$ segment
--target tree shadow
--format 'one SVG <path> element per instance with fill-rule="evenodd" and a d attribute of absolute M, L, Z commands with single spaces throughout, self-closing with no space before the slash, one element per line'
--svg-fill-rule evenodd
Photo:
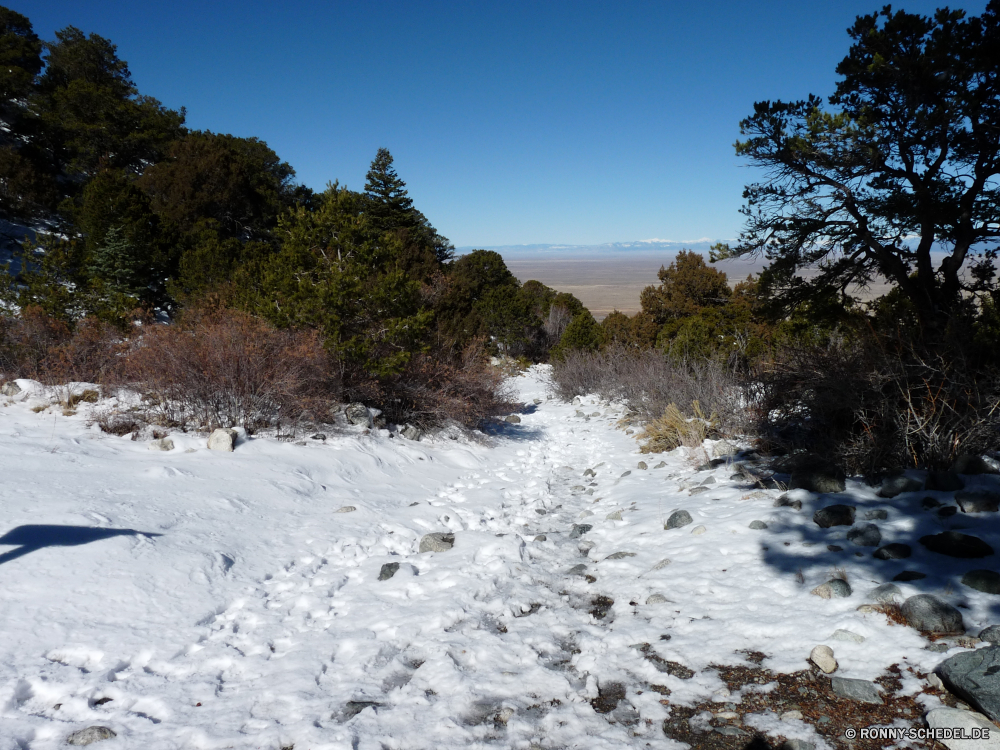
<path fill-rule="evenodd" d="M 0 537 L 0 545 L 16 545 L 18 548 L 0 555 L 0 565 L 37 550 L 47 547 L 77 546 L 118 536 L 142 536 L 150 538 L 162 535 L 157 533 L 143 532 L 131 529 L 115 529 L 95 527 L 60 525 L 30 525 L 18 526 Z"/>

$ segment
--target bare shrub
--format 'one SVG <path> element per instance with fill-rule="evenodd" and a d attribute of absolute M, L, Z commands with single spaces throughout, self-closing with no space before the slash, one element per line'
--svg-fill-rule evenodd
<path fill-rule="evenodd" d="M 126 357 L 122 374 L 123 382 L 143 396 L 148 421 L 162 425 L 193 423 L 204 430 L 239 425 L 252 433 L 268 425 L 293 422 L 305 417 L 311 408 L 324 407 L 336 392 L 336 381 L 330 359 L 317 332 L 278 330 L 260 319 L 230 310 L 196 315 L 177 325 L 149 327 L 135 342 Z"/>
<path fill-rule="evenodd" d="M 715 433 L 718 419 L 715 414 L 706 418 L 698 402 L 694 401 L 691 406 L 692 418 L 685 417 L 675 404 L 669 404 L 661 417 L 651 420 L 645 424 L 644 431 L 638 438 L 643 443 L 640 449 L 642 453 L 657 453 L 672 450 L 681 446 L 692 448 L 699 448 L 706 438 Z"/>
<path fill-rule="evenodd" d="M 560 360 L 553 362 L 552 384 L 557 396 L 567 400 L 579 395 L 595 393 L 608 400 L 625 402 L 645 421 L 660 419 L 671 405 L 682 414 L 678 405 L 691 405 L 697 402 L 700 408 L 714 415 L 717 429 L 724 434 L 735 434 L 742 430 L 742 407 L 743 392 L 733 369 L 718 360 L 678 361 L 652 350 L 643 351 L 622 347 L 610 347 L 598 352 L 570 351 Z M 692 412 L 685 417 L 698 417 Z"/>
<path fill-rule="evenodd" d="M 138 435 L 147 424 L 135 412 L 127 411 L 120 411 L 114 408 L 105 408 L 94 413 L 94 421 L 102 432 L 121 437 L 128 434 Z"/>

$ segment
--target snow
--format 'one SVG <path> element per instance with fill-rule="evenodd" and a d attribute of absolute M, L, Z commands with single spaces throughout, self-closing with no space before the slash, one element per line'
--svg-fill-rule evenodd
<path fill-rule="evenodd" d="M 623 409 L 588 397 L 581 408 L 600 417 L 577 417 L 577 407 L 548 396 L 545 367 L 535 367 L 514 381 L 525 403 L 543 400 L 489 440 L 406 439 L 360 430 L 300 444 L 242 436 L 233 454 L 206 450 L 204 436 L 173 432 L 174 451 L 149 451 L 147 443 L 106 435 L 88 423 L 88 403 L 71 417 L 52 406 L 53 391 L 22 379 L 20 395 L 0 399 L 0 451 L 4 469 L 0 515 L 0 750 L 61 748 L 69 733 L 98 724 L 118 733 L 101 748 L 298 748 L 360 750 L 427 748 L 679 748 L 660 728 L 670 709 L 649 685 L 666 685 L 671 705 L 734 700 L 709 664 L 743 664 L 748 649 L 768 654 L 763 666 L 781 672 L 801 671 L 813 646 L 824 642 L 835 650 L 840 676 L 873 679 L 893 663 L 927 672 L 948 655 L 928 651 L 919 633 L 857 610 L 869 590 L 909 564 L 855 556 L 844 527 L 822 530 L 810 521 L 814 509 L 832 501 L 802 492 L 803 511 L 772 507 L 777 491 L 750 491 L 728 466 L 697 472 L 707 453 L 731 450 L 722 444 L 664 454 L 665 468 L 638 470 L 639 459 L 654 466 L 662 456 L 639 456 L 636 442 L 616 426 Z M 871 488 L 849 480 L 848 495 L 859 511 L 886 507 L 882 542 L 912 541 L 913 535 L 969 525 L 969 520 L 897 512 L 907 499 L 880 500 Z M 962 606 L 970 634 L 992 622 L 990 597 L 960 586 L 947 564 L 926 580 L 900 586 L 904 594 L 933 593 Z M 824 744 L 808 725 L 767 713 L 744 719 L 751 727 Z M 808 593 L 837 567 L 847 573 L 854 595 L 825 601 Z M 611 714 L 597 714 L 589 702 L 611 681 L 626 685 L 626 700 Z M 454 532 L 454 549 L 418 555 L 419 538 L 429 532 Z M 637 646 L 696 671 L 691 680 L 658 672 Z M 662 525 L 674 509 L 688 509 L 695 523 L 665 532 Z M 598 594 L 615 600 L 603 620 L 590 614 Z M 865 637 L 863 644 L 831 639 L 839 628 Z M 401 563 L 391 580 L 377 580 L 387 562 Z M 574 523 L 594 526 L 580 538 L 568 537 Z M 985 527 L 976 532 L 996 547 L 1000 540 Z M 749 530 L 751 520 L 765 520 L 768 530 Z M 711 476 L 709 491 L 687 494 Z M 905 690 L 919 692 L 916 678 L 906 677 Z M 654 593 L 668 601 L 645 604 Z"/>

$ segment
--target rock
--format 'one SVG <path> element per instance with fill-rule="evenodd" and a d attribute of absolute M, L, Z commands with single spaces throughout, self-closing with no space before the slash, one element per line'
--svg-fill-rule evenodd
<path fill-rule="evenodd" d="M 873 553 L 873 557 L 883 560 L 903 559 L 908 558 L 912 555 L 912 550 L 909 545 L 901 543 L 891 543 L 878 549 Z"/>
<path fill-rule="evenodd" d="M 902 591 L 894 583 L 884 583 L 873 589 L 869 594 L 869 598 L 875 602 L 884 603 L 894 603 L 903 599 Z"/>
<path fill-rule="evenodd" d="M 403 438 L 414 441 L 419 441 L 423 435 L 423 431 L 419 428 L 413 425 L 404 425 L 399 431 L 399 433 Z"/>
<path fill-rule="evenodd" d="M 12 397 L 22 392 L 22 390 L 15 381 L 9 381 L 0 386 L 0 395 Z"/>
<path fill-rule="evenodd" d="M 630 475 L 631 474 L 631 470 L 627 470 L 621 474 L 619 478 L 623 478 Z"/>
<path fill-rule="evenodd" d="M 819 645 L 813 648 L 809 656 L 809 661 L 811 662 L 826 674 L 831 674 L 837 670 L 838 664 L 834 656 L 834 652 L 829 646 L 823 645 Z"/>
<path fill-rule="evenodd" d="M 944 506 L 937 511 L 937 515 L 942 518 L 946 518 L 955 515 L 958 511 L 957 506 Z"/>
<path fill-rule="evenodd" d="M 540 405 L 542 402 L 543 404 L 542 399 L 537 398 L 533 399 L 533 404 L 536 405 Z"/>
<path fill-rule="evenodd" d="M 705 486 L 699 486 L 692 488 L 689 492 L 689 496 L 693 496 L 699 494 L 709 491 L 710 488 Z"/>
<path fill-rule="evenodd" d="M 667 530 L 682 527 L 686 525 L 691 524 L 693 520 L 689 512 L 685 510 L 677 510 L 670 515 L 664 527 Z"/>
<path fill-rule="evenodd" d="M 880 693 L 875 683 L 866 680 L 838 677 L 832 677 L 831 686 L 835 694 L 840 697 L 865 703 L 882 704 Z"/>
<path fill-rule="evenodd" d="M 802 500 L 792 500 L 787 494 L 783 494 L 774 501 L 774 507 L 790 507 L 797 511 L 802 509 Z"/>
<path fill-rule="evenodd" d="M 985 491 L 960 491 L 955 494 L 955 499 L 963 513 L 986 512 L 997 512 L 1000 507 L 1000 493 Z"/>
<path fill-rule="evenodd" d="M 660 461 L 657 465 L 652 468 L 657 469 L 662 468 L 666 466 L 666 462 L 664 461 Z"/>
<path fill-rule="evenodd" d="M 988 642 L 992 644 L 1000 644 L 1000 625 L 991 625 L 979 632 L 978 637 L 981 641 Z"/>
<path fill-rule="evenodd" d="M 994 554 L 993 548 L 982 540 L 976 537 L 955 531 L 948 531 L 937 534 L 921 537 L 919 541 L 930 550 L 937 553 L 953 557 L 966 559 L 983 557 Z"/>
<path fill-rule="evenodd" d="M 66 739 L 67 744 L 78 746 L 84 746 L 101 741 L 114 738 L 117 736 L 115 732 L 109 728 L 104 726 L 91 726 L 86 728 L 72 733 Z"/>
<path fill-rule="evenodd" d="M 957 609 L 929 594 L 918 594 L 905 600 L 901 608 L 901 612 L 909 625 L 919 631 L 937 634 L 947 634 L 964 633 L 965 629 L 961 613 Z"/>
<path fill-rule="evenodd" d="M 637 465 L 637 469 L 642 470 L 646 470 L 648 469 L 648 465 L 643 461 L 639 461 Z"/>
<path fill-rule="evenodd" d="M 622 510 L 617 510 L 611 513 L 606 516 L 606 520 L 621 521 L 622 519 Z"/>
<path fill-rule="evenodd" d="M 942 681 L 938 675 L 932 672 L 927 675 L 926 681 L 932 688 L 942 690 L 944 689 L 944 685 Z"/>
<path fill-rule="evenodd" d="M 587 569 L 585 564 L 577 564 L 568 569 L 567 574 L 572 575 L 583 577 L 587 576 Z"/>
<path fill-rule="evenodd" d="M 924 579 L 927 577 L 925 573 L 914 571 L 902 571 L 891 579 L 897 582 L 906 582 Z"/>
<path fill-rule="evenodd" d="M 311 439 L 319 441 L 324 441 L 327 439 L 327 435 L 324 433 L 316 433 L 311 436 Z"/>
<path fill-rule="evenodd" d="M 713 485 L 717 481 L 714 476 L 708 476 L 699 484 L 702 486 Z"/>
<path fill-rule="evenodd" d="M 574 524 L 569 534 L 569 538 L 573 539 L 581 537 L 593 529 L 592 524 Z"/>
<path fill-rule="evenodd" d="M 389 563 L 386 563 L 381 566 L 380 572 L 378 578 L 379 581 L 383 581 L 391 579 L 396 573 L 400 567 L 400 563 L 396 562 Z"/>
<path fill-rule="evenodd" d="M 926 489 L 931 490 L 948 492 L 962 490 L 965 486 L 965 482 L 959 475 L 952 471 L 940 471 L 938 472 L 930 472 L 927 478 Z"/>
<path fill-rule="evenodd" d="M 878 528 L 875 524 L 868 523 L 851 529 L 847 532 L 847 540 L 858 546 L 873 547 L 878 546 L 881 541 L 881 534 Z"/>
<path fill-rule="evenodd" d="M 947 659 L 938 666 L 937 671 L 948 690 L 980 710 L 993 721 L 1000 721 L 1000 645 L 991 645 L 984 648 L 959 653 Z"/>
<path fill-rule="evenodd" d="M 842 598 L 851 596 L 852 590 L 848 582 L 838 578 L 839 579 L 832 579 L 814 588 L 810 593 L 825 599 Z"/>
<path fill-rule="evenodd" d="M 843 551 L 843 547 L 836 545 L 830 544 L 832 545 L 827 545 L 827 550 L 832 552 L 836 552 Z"/>
<path fill-rule="evenodd" d="M 967 572 L 961 579 L 962 584 L 982 592 L 989 594 L 1000 594 L 1000 575 L 995 571 L 980 569 Z"/>
<path fill-rule="evenodd" d="M 504 421 L 511 424 L 520 424 L 521 420 L 520 416 L 514 415 L 508 415 Z"/>
<path fill-rule="evenodd" d="M 892 498 L 904 493 L 911 492 L 917 492 L 924 489 L 924 481 L 901 474 L 884 478 L 881 483 L 878 495 L 884 498 Z"/>
<path fill-rule="evenodd" d="M 591 511 L 589 510 L 585 510 L 580 513 L 578 517 L 582 519 L 583 518 L 589 517 L 594 515 L 595 514 Z"/>
<path fill-rule="evenodd" d="M 217 450 L 229 452 L 233 452 L 238 433 L 233 429 L 221 428 L 213 431 L 209 437 L 207 447 L 211 450 Z"/>
<path fill-rule="evenodd" d="M 749 528 L 753 530 L 764 530 L 768 528 L 767 524 L 765 522 L 758 520 L 754 520 L 749 523 Z"/>
<path fill-rule="evenodd" d="M 929 728 L 934 729 L 951 730 L 952 735 L 958 733 L 953 731 L 961 728 L 963 736 L 973 737 L 969 739 L 939 739 L 940 743 L 950 750 L 1000 750 L 1000 731 L 987 717 L 975 712 L 942 706 L 927 713 L 925 719 Z"/>
<path fill-rule="evenodd" d="M 781 745 L 780 750 L 816 750 L 816 745 L 814 743 L 798 739 L 788 739 Z M 800 713 L 797 718 L 801 718 L 801 712 L 787 712 L 790 713 Z"/>
<path fill-rule="evenodd" d="M 583 473 L 583 477 L 595 477 L 596 475 L 595 471 L 593 469 L 587 468 Z"/>
<path fill-rule="evenodd" d="M 996 474 L 1000 473 L 1000 464 L 996 459 L 986 456 L 963 455 L 958 457 L 953 466 L 952 471 L 959 474 L 971 475 L 990 474 Z"/>
<path fill-rule="evenodd" d="M 352 403 L 345 407 L 344 413 L 347 420 L 350 424 L 368 427 L 373 427 L 373 419 L 371 411 L 363 404 L 359 403 Z"/>
<path fill-rule="evenodd" d="M 707 532 L 707 528 L 703 525 L 699 525 L 692 529 L 691 532 L 692 535 L 701 535 Z"/>
<path fill-rule="evenodd" d="M 169 438 L 163 438 L 152 441 L 148 444 L 148 450 L 170 451 L 175 448 L 174 442 Z"/>
<path fill-rule="evenodd" d="M 353 512 L 358 509 L 354 506 L 347 505 L 349 506 L 343 506 L 334 511 L 336 513 L 344 513 Z"/>
<path fill-rule="evenodd" d="M 534 537 L 534 541 L 537 542 L 543 542 L 547 541 L 547 536 L 544 534 L 539 534 Z"/>
<path fill-rule="evenodd" d="M 625 551 L 620 551 L 611 554 L 604 558 L 606 560 L 618 560 L 636 556 L 636 553 L 629 552 Z"/>
<path fill-rule="evenodd" d="M 598 411 L 592 412 L 589 416 L 593 418 L 597 418 L 601 417 L 601 413 Z"/>
<path fill-rule="evenodd" d="M 780 714 L 779 719 L 782 721 L 789 721 L 802 720 L 803 716 L 802 712 L 798 710 L 790 710 Z"/>
<path fill-rule="evenodd" d="M 648 605 L 666 603 L 669 601 L 666 597 L 659 593 L 655 593 L 646 598 L 646 604 Z"/>
<path fill-rule="evenodd" d="M 445 532 L 436 532 L 424 535 L 420 540 L 419 549 L 419 553 L 430 552 L 441 552 L 449 550 L 454 546 L 455 538 L 454 534 Z"/>
<path fill-rule="evenodd" d="M 865 512 L 864 516 L 865 520 L 871 521 L 876 520 L 885 520 L 888 518 L 888 514 L 886 510 L 882 509 L 877 509 L 871 510 Z"/>
<path fill-rule="evenodd" d="M 832 634 L 831 639 L 846 642 L 851 642 L 859 644 L 865 641 L 865 637 L 845 629 L 838 629 Z"/>
<path fill-rule="evenodd" d="M 792 472 L 789 484 L 789 489 L 804 489 L 818 494 L 843 492 L 845 488 L 845 473 L 836 467 L 828 466 L 816 466 L 809 468 L 803 468 Z"/>
<path fill-rule="evenodd" d="M 666 567 L 672 563 L 672 560 L 668 558 L 664 558 L 655 564 L 651 569 L 651 571 L 655 571 L 660 570 Z"/>
<path fill-rule="evenodd" d="M 941 503 L 936 499 L 932 497 L 928 496 L 921 499 L 921 508 L 925 510 L 931 510 L 940 507 Z"/>
<path fill-rule="evenodd" d="M 814 522 L 822 528 L 829 528 L 833 526 L 849 526 L 853 525 L 855 518 L 855 507 L 842 504 L 827 506 L 816 511 L 813 517 Z"/>

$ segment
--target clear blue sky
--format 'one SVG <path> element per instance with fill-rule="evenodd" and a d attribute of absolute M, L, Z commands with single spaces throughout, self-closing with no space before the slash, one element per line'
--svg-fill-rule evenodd
<path fill-rule="evenodd" d="M 459 247 L 532 243 L 592 244 L 653 238 L 676 240 L 734 238 L 739 231 L 742 186 L 754 176 L 732 153 L 740 119 L 751 113 L 753 101 L 832 93 L 835 65 L 849 50 L 846 30 L 856 15 L 875 11 L 883 2 L 744 2 L 705 0 L 698 2 L 438 2 L 205 0 L 161 2 L 62 0 L 8 0 L 8 6 L 28 16 L 43 39 L 53 39 L 55 30 L 70 24 L 113 40 L 141 90 L 175 108 L 187 106 L 189 127 L 261 138 L 296 169 L 299 181 L 319 190 L 333 179 L 359 190 L 378 146 L 389 148 L 418 208 Z M 929 14 L 935 3 L 913 0 L 893 7 Z M 979 15 L 984 0 L 954 6 Z"/>

